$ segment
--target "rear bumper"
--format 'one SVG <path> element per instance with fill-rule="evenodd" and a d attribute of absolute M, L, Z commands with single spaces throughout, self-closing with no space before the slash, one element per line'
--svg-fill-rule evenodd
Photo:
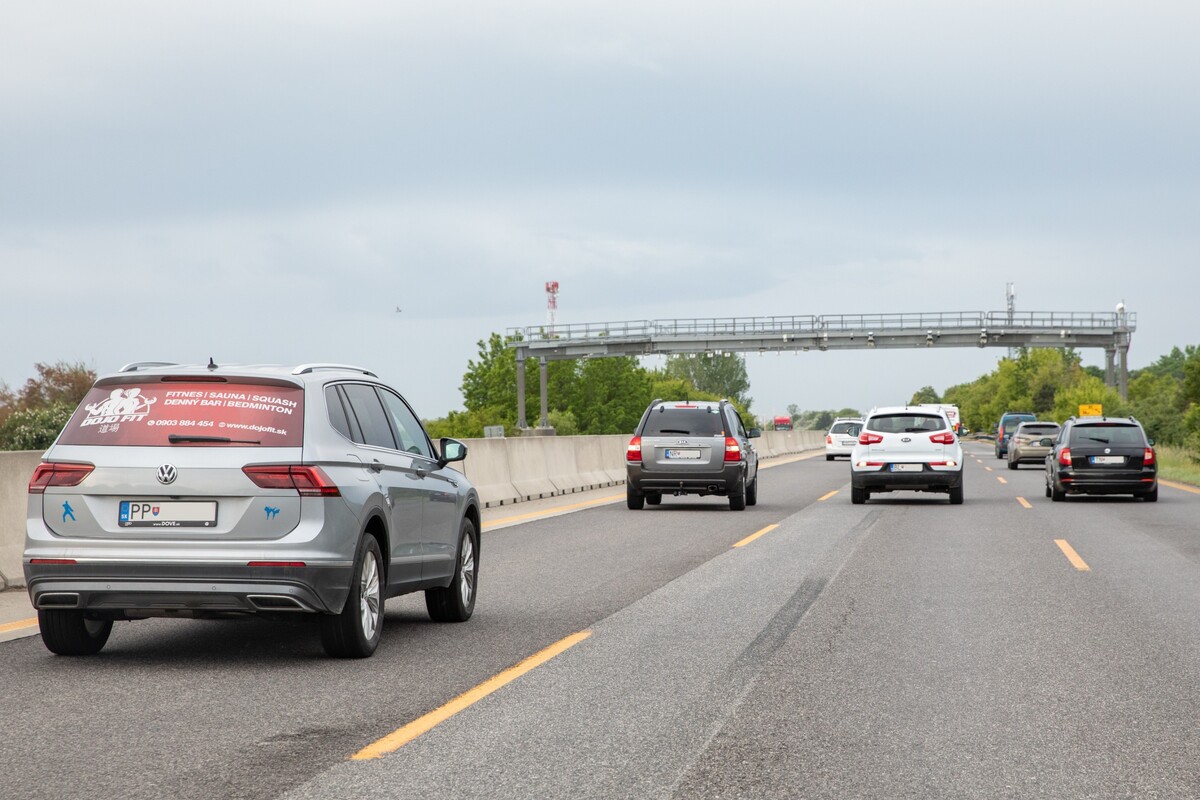
<path fill-rule="evenodd" d="M 660 470 L 646 470 L 641 464 L 627 464 L 627 477 L 629 485 L 640 493 L 655 492 L 687 494 L 712 494 L 723 495 L 728 494 L 729 490 L 744 485 L 743 477 L 746 473 L 746 466 L 740 461 L 720 470 L 700 472 L 691 471 L 683 472 Z"/>
<path fill-rule="evenodd" d="M 1069 494 L 1094 494 L 1098 495 L 1115 494 L 1139 494 L 1151 491 L 1157 486 L 1156 472 L 1152 472 L 1118 475 L 1105 475 L 1081 474 L 1076 471 L 1058 473 L 1055 478 L 1056 487 Z"/>
<path fill-rule="evenodd" d="M 1010 460 L 1019 463 L 1044 463 L 1047 455 L 1051 452 L 1049 448 L 1044 448 L 1037 450 L 1027 449 L 1013 449 L 1009 454 Z"/>
<path fill-rule="evenodd" d="M 195 565 L 97 562 L 82 561 L 75 564 L 23 564 L 30 600 L 37 609 L 77 609 L 98 617 L 117 619 L 157 616 L 205 617 L 239 613 L 252 614 L 285 612 L 330 613 L 340 611 L 348 594 L 353 570 L 351 564 L 292 567 L 250 567 L 242 565 L 204 564 Z"/>
<path fill-rule="evenodd" d="M 873 471 L 852 471 L 851 486 L 874 492 L 908 491 L 948 492 L 953 488 L 962 487 L 962 470 L 946 471 L 935 471 L 927 467 L 924 471 L 917 473 L 893 473 L 885 470 Z"/>

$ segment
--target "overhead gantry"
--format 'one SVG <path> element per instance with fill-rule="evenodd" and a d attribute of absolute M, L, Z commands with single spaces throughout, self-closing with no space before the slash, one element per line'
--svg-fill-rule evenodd
<path fill-rule="evenodd" d="M 1117 312 L 1021 312 L 1007 311 L 751 317 L 628 321 L 508 328 L 508 346 L 516 350 L 517 365 L 518 427 L 527 429 L 525 409 L 527 361 L 536 357 L 540 370 L 541 428 L 548 428 L 547 363 L 553 360 L 628 356 L 913 348 L 960 347 L 1006 347 L 1102 348 L 1105 352 L 1105 382 L 1126 397 L 1128 380 L 1128 353 L 1131 335 L 1136 328 L 1136 315 L 1119 306 Z"/>

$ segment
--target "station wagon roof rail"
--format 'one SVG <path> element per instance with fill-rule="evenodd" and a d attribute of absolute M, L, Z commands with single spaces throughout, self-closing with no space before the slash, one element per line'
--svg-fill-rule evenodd
<path fill-rule="evenodd" d="M 312 363 L 297 366 L 291 374 L 296 375 L 306 374 L 321 370 L 338 370 L 358 372 L 371 377 L 378 377 L 374 372 L 360 367 L 349 365 L 333 363 Z"/>

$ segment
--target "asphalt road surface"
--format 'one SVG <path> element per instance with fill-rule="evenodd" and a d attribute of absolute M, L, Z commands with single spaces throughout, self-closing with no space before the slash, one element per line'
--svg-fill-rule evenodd
<path fill-rule="evenodd" d="M 459 798 L 1197 798 L 1200 788 L 1200 495 L 1163 485 L 1157 505 L 1124 498 L 1086 498 L 1050 503 L 1037 468 L 1008 471 L 986 446 L 968 445 L 965 505 L 949 506 L 943 495 L 895 493 L 855 507 L 849 500 L 847 464 L 816 457 L 762 471 L 758 506 L 734 513 L 718 498 L 673 498 L 634 513 L 619 502 L 484 531 L 478 606 L 473 620 L 457 626 L 431 623 L 418 596 L 389 601 L 383 643 L 371 660 L 337 661 L 324 658 L 312 625 L 154 620 L 117 624 L 106 650 L 92 659 L 52 657 L 36 637 L 0 644 L 4 744 L 0 751 L 0 797 L 32 798 Z M 452 704 L 417 734 L 396 732 Z"/>

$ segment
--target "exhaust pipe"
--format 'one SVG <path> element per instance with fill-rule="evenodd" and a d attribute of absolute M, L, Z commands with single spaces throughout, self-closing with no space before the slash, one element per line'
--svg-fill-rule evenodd
<path fill-rule="evenodd" d="M 284 595 L 248 595 L 247 600 L 257 609 L 263 611 L 280 611 L 309 612 L 313 610 L 295 598 Z"/>
<path fill-rule="evenodd" d="M 78 593 L 63 593 L 47 593 L 39 595 L 37 599 L 37 608 L 75 608 L 79 607 L 80 601 L 80 597 Z"/>

